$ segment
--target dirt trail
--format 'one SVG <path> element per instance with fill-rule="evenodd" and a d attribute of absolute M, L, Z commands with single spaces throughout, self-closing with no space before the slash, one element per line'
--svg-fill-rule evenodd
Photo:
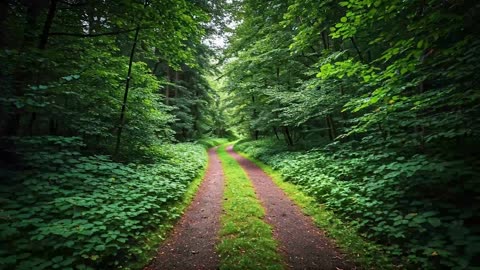
<path fill-rule="evenodd" d="M 215 246 L 220 225 L 220 218 L 222 210 L 222 203 L 224 183 L 223 172 L 220 161 L 214 149 L 210 149 L 208 153 L 209 157 L 209 163 L 205 177 L 192 203 L 185 212 L 183 216 L 176 226 L 170 238 L 165 241 L 160 248 L 156 257 L 144 270 L 193 269 L 218 269 L 219 259 L 215 251 Z"/>
<path fill-rule="evenodd" d="M 296 204 L 288 198 L 282 190 L 272 182 L 269 176 L 253 163 L 234 152 L 231 146 L 227 150 L 230 155 L 235 158 L 247 173 L 253 184 L 257 195 L 266 211 L 265 221 L 274 227 L 274 235 L 279 242 L 281 251 L 286 260 L 287 265 L 291 269 L 313 269 L 322 270 L 355 269 L 350 263 L 346 262 L 343 255 L 336 249 L 332 241 L 326 237 L 324 233 L 315 226 L 312 219 L 304 215 Z"/>

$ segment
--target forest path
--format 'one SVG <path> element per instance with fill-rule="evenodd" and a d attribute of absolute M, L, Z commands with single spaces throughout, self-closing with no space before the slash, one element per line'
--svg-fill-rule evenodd
<path fill-rule="evenodd" d="M 143 270 L 153 270 L 180 269 L 184 270 L 195 269 L 218 269 L 219 263 L 219 258 L 215 251 L 215 246 L 218 239 L 218 233 L 220 226 L 220 218 L 222 210 L 222 205 L 224 185 L 224 177 L 221 164 L 215 149 L 208 150 L 209 160 L 207 171 L 196 195 L 190 206 L 189 206 L 180 220 L 176 225 L 171 235 L 160 247 L 157 255 L 149 266 Z"/>
<path fill-rule="evenodd" d="M 228 146 L 227 151 L 241 166 L 245 171 L 252 182 L 259 200 L 265 209 L 265 221 L 273 227 L 273 235 L 279 242 L 280 250 L 286 261 L 287 266 L 291 269 L 321 269 L 323 270 L 354 269 L 356 268 L 345 260 L 343 255 L 336 248 L 332 241 L 325 236 L 325 233 L 318 229 L 311 218 L 303 214 L 300 208 L 291 200 L 285 194 L 271 179 L 263 170 L 250 161 L 233 151 L 233 146 Z"/>

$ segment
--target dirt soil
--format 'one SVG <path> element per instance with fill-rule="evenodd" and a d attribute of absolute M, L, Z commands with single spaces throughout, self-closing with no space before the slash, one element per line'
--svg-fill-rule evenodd
<path fill-rule="evenodd" d="M 219 259 L 215 251 L 215 246 L 218 239 L 217 235 L 220 227 L 220 218 L 222 211 L 222 204 L 224 184 L 224 179 L 223 172 L 220 161 L 214 149 L 210 149 L 208 153 L 209 157 L 209 163 L 206 174 L 193 201 L 175 227 L 171 236 L 162 245 L 159 249 L 157 255 L 149 266 L 143 270 L 159 270 L 180 269 L 184 270 L 193 269 L 218 269 Z"/>
<path fill-rule="evenodd" d="M 281 252 L 289 269 L 310 269 L 325 270 L 356 269 L 353 264 L 349 263 L 335 246 L 332 240 L 326 237 L 324 232 L 316 227 L 312 219 L 302 213 L 300 208 L 291 200 L 290 200 L 282 190 L 272 182 L 271 178 L 253 163 L 233 151 L 232 147 L 228 147 L 228 151 L 231 156 L 235 158 L 247 173 L 253 184 L 258 197 L 266 211 L 265 221 L 273 227 L 273 233 L 275 237 L 279 242 Z"/>

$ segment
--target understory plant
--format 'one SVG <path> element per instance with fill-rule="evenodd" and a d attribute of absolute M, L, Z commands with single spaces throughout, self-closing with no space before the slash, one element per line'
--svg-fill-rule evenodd
<path fill-rule="evenodd" d="M 388 254 L 397 258 L 399 263 L 406 268 L 437 269 L 441 268 L 460 269 L 476 266 L 474 259 L 480 252 L 480 235 L 474 221 L 479 215 L 479 200 L 473 194 L 479 194 L 478 185 L 475 184 L 479 176 L 478 172 L 466 162 L 445 160 L 439 157 L 435 158 L 419 154 L 409 155 L 391 151 L 378 152 L 362 149 L 358 145 L 354 152 L 351 145 L 331 145 L 324 148 L 293 152 L 275 150 L 275 143 L 266 140 L 245 142 L 236 145 L 237 149 L 261 160 L 280 172 L 287 181 L 295 184 L 329 209 L 334 211 L 340 218 L 353 224 L 363 236 L 380 243 Z"/>
<path fill-rule="evenodd" d="M 15 143 L 17 155 L 14 156 L 22 161 L 15 166 L 5 166 L 2 175 L 7 176 L 0 184 L 0 236 L 2 244 L 0 248 L 0 269 L 117 269 L 127 267 L 142 256 L 145 241 L 149 237 L 169 220 L 177 218 L 180 214 L 175 208 L 176 202 L 181 201 L 190 183 L 203 169 L 207 161 L 207 157 L 204 148 L 198 145 L 188 143 L 158 147 L 154 150 L 159 154 L 159 160 L 150 164 L 125 164 L 114 162 L 108 156 L 80 154 L 79 150 L 83 145 L 82 139 L 74 137 L 50 137 L 19 138 Z"/>

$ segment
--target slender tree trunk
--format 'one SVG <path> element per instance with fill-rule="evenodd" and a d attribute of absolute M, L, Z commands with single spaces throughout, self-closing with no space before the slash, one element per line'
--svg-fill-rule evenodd
<path fill-rule="evenodd" d="M 325 50 L 329 49 L 328 36 L 325 31 L 322 31 L 321 33 L 323 44 Z"/>
<path fill-rule="evenodd" d="M 165 93 L 165 104 L 168 105 L 169 105 L 170 86 L 171 85 L 169 85 L 171 81 L 170 78 L 171 76 L 170 67 L 167 66 L 167 83 Z"/>
<path fill-rule="evenodd" d="M 38 46 L 39 49 L 42 50 L 46 49 L 48 43 L 48 39 L 51 27 L 53 23 L 53 20 L 55 16 L 57 8 L 57 4 L 58 0 L 50 0 L 50 3 L 47 15 L 39 41 Z M 55 126 L 55 119 L 51 119 L 49 120 L 50 124 L 49 133 L 52 134 L 56 134 L 57 130 Z M 34 122 L 36 118 L 36 112 L 32 112 L 31 120 L 29 124 L 30 134 L 32 134 L 33 130 Z"/>
<path fill-rule="evenodd" d="M 293 146 L 294 144 L 288 128 L 288 127 L 285 126 L 284 129 L 284 134 L 287 141 L 288 146 Z"/>
<path fill-rule="evenodd" d="M 258 140 L 259 132 L 256 128 L 253 133 L 253 136 L 255 140 Z M 255 108 L 254 106 L 252 114 L 252 119 L 255 119 L 257 116 L 257 112 Z M 252 95 L 252 105 L 255 106 L 255 97 L 256 96 Z"/>
<path fill-rule="evenodd" d="M 335 125 L 331 114 L 330 113 L 327 117 L 330 123 L 331 130 L 333 139 L 335 139 L 337 137 Z"/>
<path fill-rule="evenodd" d="M 363 57 L 361 51 L 359 49 L 359 47 L 358 47 L 354 37 L 350 37 L 350 39 L 358 55 L 360 60 L 363 62 Z"/>
<path fill-rule="evenodd" d="M 278 141 L 279 139 L 280 141 L 280 138 L 277 131 L 276 127 L 273 127 L 273 131 Z"/>
<path fill-rule="evenodd" d="M 152 70 L 152 75 L 155 75 L 159 65 L 160 65 L 161 62 L 159 61 L 157 61 L 154 66 Z"/>
<path fill-rule="evenodd" d="M 38 48 L 42 50 L 46 48 L 48 41 L 49 34 L 51 27 L 53 23 L 53 20 L 55 16 L 57 5 L 57 1 L 59 0 L 50 0 L 50 3 L 48 12 L 46 20 L 41 34 L 39 43 Z"/>
<path fill-rule="evenodd" d="M 29 136 L 32 136 L 33 134 L 33 128 L 36 118 L 36 112 L 32 112 L 30 118 L 30 120 L 28 126 L 28 132 Z"/>
<path fill-rule="evenodd" d="M 38 0 L 36 1 L 26 1 L 26 31 L 24 32 L 22 44 L 20 48 L 20 54 L 35 46 L 35 30 L 38 29 L 38 18 L 44 8 L 48 7 L 48 0 Z M 29 80 L 32 75 L 25 71 L 23 67 L 17 66 L 13 72 L 14 82 L 15 96 L 20 97 L 24 96 L 24 86 Z M 18 135 L 20 127 L 21 119 L 24 113 L 22 110 L 13 106 L 13 113 L 8 117 L 6 125 L 5 134 L 6 136 Z M 31 117 L 30 121 L 36 118 L 36 117 Z M 54 4 L 53 10 L 55 10 L 55 4 Z M 51 16 L 53 20 L 54 13 Z M 9 4 L 5 4 L 7 8 Z"/>
<path fill-rule="evenodd" d="M 327 128 L 327 132 L 330 140 L 333 141 L 334 138 L 333 137 L 331 131 L 330 123 L 327 114 L 325 117 L 325 120 Z"/>
<path fill-rule="evenodd" d="M 129 89 L 131 78 L 131 74 L 134 56 L 137 43 L 138 37 L 140 30 L 140 26 L 137 26 L 135 33 L 134 40 L 131 51 L 130 55 L 128 73 L 127 71 L 127 76 L 126 80 L 125 89 L 122 106 L 120 116 L 119 124 L 115 149 L 114 154 L 115 158 L 118 154 L 118 152 L 120 147 L 121 135 L 123 130 L 125 114 L 126 107 L 128 96 Z"/>
<path fill-rule="evenodd" d="M 52 135 L 56 135 L 57 133 L 58 126 L 58 122 L 54 119 L 50 118 L 52 119 L 49 119 L 49 133 Z"/>
<path fill-rule="evenodd" d="M 7 46 L 6 35 L 7 35 L 7 31 L 5 23 L 7 20 L 9 9 L 8 1 L 0 1 L 0 48 L 3 48 Z"/>
<path fill-rule="evenodd" d="M 175 82 L 176 86 L 174 90 L 174 99 L 176 103 L 178 96 L 178 88 L 180 80 L 179 77 L 180 79 L 179 72 L 177 71 L 175 71 Z"/>

